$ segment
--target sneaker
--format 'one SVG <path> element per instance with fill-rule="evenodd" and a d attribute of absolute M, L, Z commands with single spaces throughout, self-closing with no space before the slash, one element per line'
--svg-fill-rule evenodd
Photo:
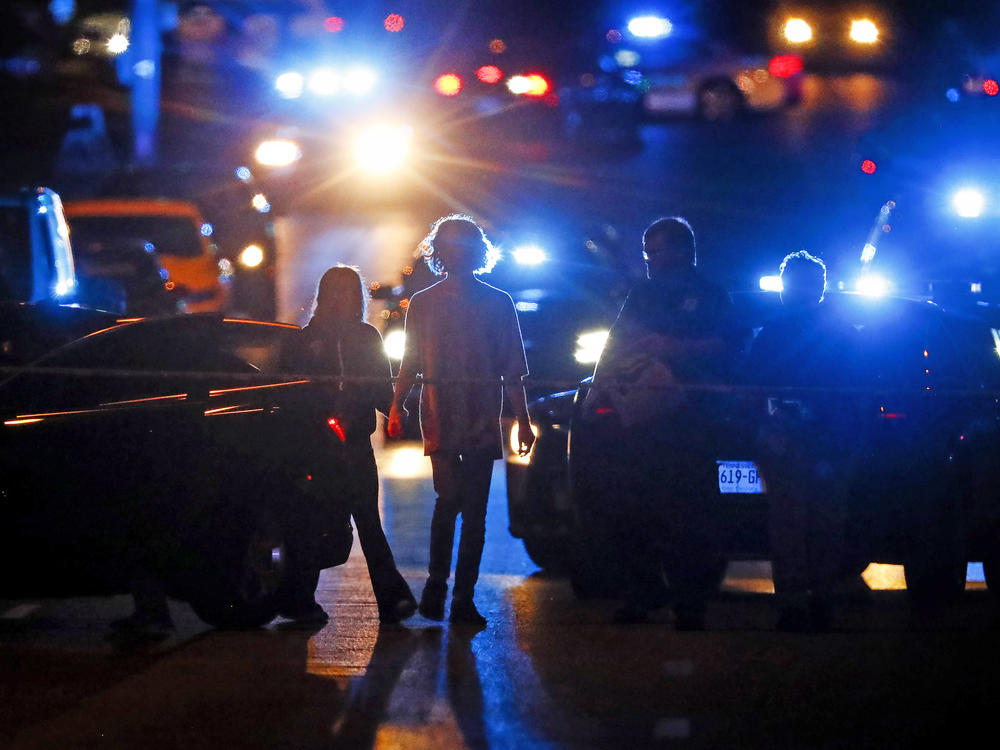
<path fill-rule="evenodd" d="M 380 607 L 379 618 L 381 624 L 393 624 L 398 623 L 412 616 L 417 610 L 418 606 L 416 600 L 412 597 L 405 597 L 395 602 L 391 608 L 384 610 Z"/>
<path fill-rule="evenodd" d="M 472 599 L 458 598 L 453 597 L 450 614 L 450 621 L 453 623 L 470 625 L 482 628 L 487 625 L 487 620 L 477 609 Z"/>
<path fill-rule="evenodd" d="M 428 580 L 422 594 L 419 606 L 419 611 L 422 616 L 430 620 L 440 621 L 444 619 L 444 613 L 445 601 L 447 593 L 447 583 Z"/>

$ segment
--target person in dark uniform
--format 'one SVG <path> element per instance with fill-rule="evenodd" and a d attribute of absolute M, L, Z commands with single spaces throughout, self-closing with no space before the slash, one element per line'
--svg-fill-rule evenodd
<path fill-rule="evenodd" d="M 769 528 L 775 589 L 779 608 L 778 629 L 793 632 L 826 630 L 832 625 L 832 592 L 840 570 L 852 449 L 860 441 L 856 405 L 843 389 L 854 385 L 854 353 L 856 333 L 852 327 L 830 314 L 829 306 L 823 303 L 826 289 L 826 268 L 822 261 L 804 250 L 786 255 L 780 268 L 784 314 L 763 327 L 751 345 L 747 377 L 752 384 L 776 388 L 770 393 L 765 392 L 757 409 L 760 417 L 757 445 L 769 499 Z"/>
<path fill-rule="evenodd" d="M 610 451 L 623 450 L 620 465 L 626 467 L 628 491 L 615 521 L 626 560 L 627 580 L 623 582 L 625 603 L 614 618 L 620 622 L 638 622 L 668 601 L 660 572 L 664 568 L 671 588 L 671 598 L 679 629 L 703 628 L 706 592 L 719 582 L 705 580 L 718 564 L 704 564 L 717 546 L 702 480 L 713 475 L 704 465 L 715 444 L 714 439 L 725 414 L 718 395 L 699 387 L 728 383 L 741 338 L 728 293 L 698 270 L 695 238 L 689 223 L 679 216 L 655 220 L 643 234 L 643 252 L 648 278 L 632 289 L 610 333 L 594 376 L 595 394 L 604 393 L 617 415 L 623 438 Z"/>
<path fill-rule="evenodd" d="M 368 297 L 358 270 L 347 266 L 335 266 L 325 272 L 318 286 L 313 317 L 302 331 L 296 347 L 285 357 L 284 368 L 290 372 L 343 376 L 346 381 L 323 385 L 313 393 L 318 402 L 310 405 L 310 413 L 324 431 L 332 414 L 337 422 L 330 425 L 341 438 L 342 460 L 321 456 L 314 479 L 322 483 L 329 502 L 339 502 L 344 488 L 366 561 L 381 623 L 396 623 L 412 615 L 418 607 L 409 587 L 398 570 L 379 517 L 377 468 L 370 436 L 376 428 L 375 410 L 388 414 L 393 395 L 390 366 L 378 330 L 364 321 Z M 281 614 L 304 624 L 326 622 L 327 615 L 313 597 L 319 573 L 292 566 L 297 578 L 289 588 L 289 596 Z"/>

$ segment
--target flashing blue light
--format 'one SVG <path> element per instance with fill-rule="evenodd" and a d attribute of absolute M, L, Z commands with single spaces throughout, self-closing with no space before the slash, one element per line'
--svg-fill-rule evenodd
<path fill-rule="evenodd" d="M 154 252 L 156 248 L 154 244 L 150 242 L 146 242 L 143 246 L 144 251 L 148 253 Z"/>
<path fill-rule="evenodd" d="M 955 88 L 951 88 L 946 91 L 945 97 L 951 102 L 954 103 L 958 102 L 960 95 L 959 91 Z"/>
<path fill-rule="evenodd" d="M 888 280 L 877 274 L 864 274 L 855 281 L 855 290 L 866 296 L 873 297 L 881 297 L 888 294 L 890 286 Z"/>
<path fill-rule="evenodd" d="M 213 235 L 214 229 L 211 223 L 205 221 L 200 228 L 200 232 L 202 236 L 209 237 Z"/>
<path fill-rule="evenodd" d="M 521 265 L 526 265 L 535 266 L 544 263 L 547 259 L 547 255 L 543 249 L 536 245 L 525 245 L 515 249 L 512 254 L 515 262 Z"/>
<path fill-rule="evenodd" d="M 668 36 L 672 31 L 672 24 L 667 18 L 656 16 L 640 16 L 632 18 L 627 25 L 628 31 L 634 36 L 638 38 L 651 39 L 659 39 Z"/>
<path fill-rule="evenodd" d="M 981 191 L 974 188 L 962 188 L 953 195 L 952 201 L 952 205 L 958 216 L 965 218 L 975 218 L 981 215 L 985 206 L 985 198 Z"/>
<path fill-rule="evenodd" d="M 643 76 L 641 72 L 636 70 L 629 70 L 623 75 L 623 79 L 626 84 L 634 86 L 637 86 L 641 84 L 643 80 Z"/>
<path fill-rule="evenodd" d="M 159 272 L 161 279 L 165 281 L 169 279 L 169 271 L 165 268 L 161 268 Z"/>
<path fill-rule="evenodd" d="M 235 171 L 236 177 L 242 181 L 249 181 L 252 177 L 252 172 L 248 167 L 244 166 L 239 166 Z"/>
<path fill-rule="evenodd" d="M 617 69 L 618 65 L 613 56 L 605 55 L 600 57 L 598 64 L 601 70 L 607 73 L 613 72 Z"/>

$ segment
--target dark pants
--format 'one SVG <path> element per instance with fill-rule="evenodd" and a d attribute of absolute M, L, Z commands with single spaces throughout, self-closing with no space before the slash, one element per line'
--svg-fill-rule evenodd
<path fill-rule="evenodd" d="M 438 452 L 431 455 L 434 488 L 437 495 L 431 526 L 429 580 L 440 583 L 446 582 L 450 573 L 456 519 L 458 514 L 462 513 L 462 524 L 455 575 L 454 596 L 462 598 L 472 598 L 484 546 L 486 510 L 494 461 L 492 452 L 472 452 L 462 453 Z"/>
<path fill-rule="evenodd" d="M 845 445 L 824 435 L 824 425 L 806 424 L 798 429 L 784 431 L 763 441 L 761 456 L 769 498 L 769 527 L 774 586 L 780 606 L 799 607 L 811 596 L 829 600 L 839 576 L 843 554 L 848 476 L 853 464 Z"/>
<path fill-rule="evenodd" d="M 369 441 L 345 444 L 343 461 L 332 467 L 328 460 L 322 471 L 317 473 L 316 479 L 323 482 L 323 491 L 326 501 L 332 503 L 348 502 L 368 569 L 380 615 L 391 613 L 400 600 L 413 597 L 409 587 L 397 569 L 392 552 L 382 527 L 378 505 L 378 473 L 373 450 Z M 319 576 L 319 571 L 308 565 L 297 565 L 295 560 L 291 560 L 290 602 L 287 608 L 292 611 L 303 611 L 314 605 L 314 594 Z"/>
<path fill-rule="evenodd" d="M 347 462 L 352 478 L 349 497 L 351 512 L 368 569 L 373 589 L 380 613 L 391 610 L 400 599 L 413 598 L 409 588 L 399 572 L 382 526 L 378 505 L 378 478 L 374 452 L 369 441 L 356 445 L 349 444 Z"/>

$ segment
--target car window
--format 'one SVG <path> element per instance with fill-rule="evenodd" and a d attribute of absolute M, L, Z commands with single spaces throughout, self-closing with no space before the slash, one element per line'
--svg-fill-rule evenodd
<path fill-rule="evenodd" d="M 151 245 L 153 250 L 160 254 L 187 257 L 197 257 L 203 254 L 202 240 L 197 225 L 187 217 L 167 216 L 78 216 L 71 219 L 73 243 L 98 244 L 129 244 L 142 246 Z"/>

